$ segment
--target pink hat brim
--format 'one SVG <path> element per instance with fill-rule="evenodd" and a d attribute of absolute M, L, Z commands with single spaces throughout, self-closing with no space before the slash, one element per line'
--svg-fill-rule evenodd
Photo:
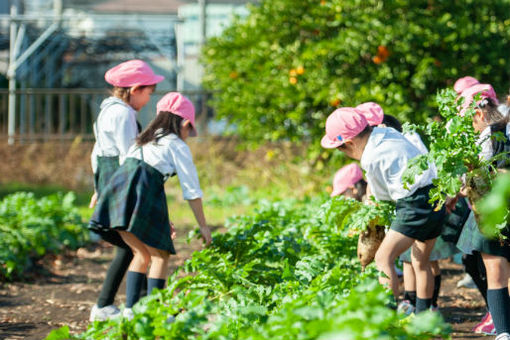
<path fill-rule="evenodd" d="M 321 146 L 324 148 L 328 149 L 332 149 L 336 148 L 341 145 L 344 144 L 344 141 L 332 141 L 326 134 L 321 140 Z"/>
<path fill-rule="evenodd" d="M 142 84 L 139 85 L 145 85 L 149 86 L 150 85 L 154 85 L 158 83 L 159 83 L 164 80 L 164 76 L 158 75 L 154 75 L 152 78 L 146 81 Z"/>

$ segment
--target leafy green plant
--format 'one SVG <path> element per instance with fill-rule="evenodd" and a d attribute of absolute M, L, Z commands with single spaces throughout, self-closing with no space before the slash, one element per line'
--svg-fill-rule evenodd
<path fill-rule="evenodd" d="M 482 231 L 487 235 L 494 237 L 499 237 L 508 238 L 509 235 L 502 235 L 502 233 L 508 233 L 508 228 L 510 205 L 510 174 L 506 173 L 501 175 L 495 180 L 490 193 L 479 202 L 479 209 L 481 213 L 481 223 Z"/>
<path fill-rule="evenodd" d="M 70 336 L 65 329 L 55 330 L 47 337 L 53 340 L 68 337 L 79 339 L 211 339 L 296 339 L 309 340 L 323 338 L 337 334 L 346 334 L 345 339 L 385 338 L 390 339 L 430 339 L 448 335 L 449 329 L 439 317 L 419 316 L 415 320 L 421 327 L 417 329 L 401 322 L 401 316 L 386 306 L 389 301 L 389 293 L 377 283 L 375 269 L 361 273 L 356 258 L 356 241 L 343 235 L 334 223 L 325 219 L 324 198 L 313 198 L 302 201 L 290 200 L 278 202 L 263 202 L 253 214 L 233 218 L 227 226 L 227 232 L 214 234 L 212 246 L 194 253 L 190 259 L 170 277 L 168 287 L 141 300 L 134 308 L 135 316 L 132 321 L 121 319 L 91 324 L 85 333 Z M 335 201 L 336 208 L 352 203 L 346 200 Z M 174 322 L 168 322 L 169 316 L 175 316 Z"/>
<path fill-rule="evenodd" d="M 25 269 L 29 267 L 31 262 L 41 257 L 47 253 L 59 253 L 65 248 L 75 249 L 84 244 L 88 238 L 88 233 L 73 203 L 75 197 L 73 193 L 61 194 L 56 194 L 36 199 L 33 193 L 19 192 L 5 197 L 0 203 L 0 279 L 5 280 L 11 280 L 22 275 Z"/>
<path fill-rule="evenodd" d="M 386 113 L 419 123 L 436 114 L 436 104 L 433 99 L 434 90 L 452 84 L 458 78 L 469 74 L 479 79 L 490 78 L 497 91 L 506 91 L 510 71 L 507 53 L 510 36 L 508 16 L 510 0 L 498 0 L 461 2 L 449 1 L 307 0 L 264 0 L 250 7 L 250 13 L 246 18 L 238 19 L 218 37 L 210 39 L 204 49 L 202 58 L 205 69 L 204 85 L 213 92 L 212 104 L 219 118 L 224 118 L 235 125 L 235 134 L 242 136 L 243 140 L 256 144 L 269 140 L 314 141 L 311 150 L 320 150 L 319 141 L 324 132 L 325 119 L 337 106 L 355 106 L 366 101 L 374 101 L 382 105 Z"/>

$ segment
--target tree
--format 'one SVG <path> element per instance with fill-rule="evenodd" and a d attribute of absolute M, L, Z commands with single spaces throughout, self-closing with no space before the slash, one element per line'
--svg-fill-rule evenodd
<path fill-rule="evenodd" d="M 375 101 L 382 105 L 386 113 L 394 115 L 401 119 L 421 123 L 435 114 L 434 96 L 436 89 L 451 85 L 460 76 L 471 75 L 490 83 L 501 93 L 506 92 L 510 75 L 508 46 L 510 41 L 510 0 L 420 0 L 416 1 L 392 0 L 266 0 L 250 8 L 250 14 L 244 19 L 239 18 L 218 37 L 210 40 L 202 52 L 205 67 L 204 86 L 214 92 L 211 103 L 219 118 L 225 118 L 236 127 L 235 132 L 249 142 L 258 144 L 264 141 L 287 140 L 296 141 L 311 140 L 317 148 L 324 131 L 325 118 L 338 106 L 355 106 L 366 101 Z"/>

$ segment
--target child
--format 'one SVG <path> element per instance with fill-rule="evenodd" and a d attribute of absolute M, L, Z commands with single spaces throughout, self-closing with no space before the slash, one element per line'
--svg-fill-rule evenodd
<path fill-rule="evenodd" d="M 91 157 L 92 166 L 94 174 L 95 192 L 91 200 L 90 208 L 93 208 L 97 200 L 115 172 L 126 157 L 129 148 L 133 143 L 139 131 L 139 126 L 136 116 L 137 111 L 147 104 L 157 84 L 163 80 L 163 76 L 155 75 L 151 68 L 144 62 L 140 60 L 130 60 L 114 67 L 106 72 L 105 79 L 109 84 L 113 85 L 112 96 L 104 100 L 101 105 L 101 110 L 94 125 L 94 133 L 96 137 L 96 142 Z M 133 256 L 131 251 L 127 245 L 116 232 L 95 230 L 104 239 L 115 245 L 115 257 L 108 270 L 97 302 L 91 310 L 90 321 L 105 320 L 120 313 L 119 309 L 114 305 L 114 299 L 127 268 Z"/>
<path fill-rule="evenodd" d="M 388 278 L 380 278 L 381 283 L 390 285 L 396 302 L 399 292 L 398 279 L 394 266 L 396 258 L 409 247 L 413 247 L 412 260 L 417 272 L 417 313 L 430 309 L 434 285 L 429 259 L 436 237 L 440 234 L 445 211 L 444 209 L 437 211 L 428 203 L 430 190 L 434 173 L 430 168 L 417 177 L 409 189 L 404 189 L 401 178 L 409 160 L 420 155 L 420 151 L 396 130 L 389 128 L 371 127 L 361 112 L 354 108 L 340 108 L 333 112 L 326 121 L 326 133 L 320 144 L 325 148 L 337 148 L 351 158 L 361 162 L 361 167 L 365 170 L 367 181 L 375 198 L 379 200 L 388 200 L 396 202 L 396 217 L 376 254 L 376 265 Z"/>
<path fill-rule="evenodd" d="M 438 260 L 449 258 L 457 252 L 455 243 L 444 241 L 442 236 L 437 239 L 430 256 L 430 260 L 434 279 L 434 291 L 431 306 L 431 310 L 438 310 L 437 302 L 439 295 L 441 284 L 441 273 Z M 404 288 L 404 299 L 399 305 L 398 309 L 406 314 L 410 314 L 414 312 L 416 305 L 416 279 L 413 267 L 411 261 L 411 249 L 409 249 L 399 256 L 403 264 Z M 369 125 L 376 125 L 390 127 L 402 133 L 402 125 L 396 118 L 390 115 L 384 114 L 382 107 L 375 103 L 368 102 L 357 106 L 366 118 Z M 454 213 L 450 214 L 446 217 L 445 224 L 456 230 L 460 229 L 466 220 L 469 212 L 469 208 L 464 200 L 460 200 Z M 417 133 L 411 133 L 409 134 L 402 134 L 422 153 L 427 153 L 428 151 L 421 138 Z"/>
<path fill-rule="evenodd" d="M 489 239 L 473 228 L 468 238 L 471 242 L 469 246 L 472 250 L 480 253 L 485 266 L 487 278 L 487 301 L 497 335 L 496 340 L 510 340 L 510 300 L 508 288 L 508 280 L 510 276 L 510 248 L 507 244 L 503 244 L 498 240 Z M 463 110 L 472 103 L 476 94 L 481 94 L 481 98 L 476 104 L 476 112 L 473 118 L 473 128 L 480 133 L 478 143 L 483 147 L 479 157 L 488 160 L 494 156 L 505 151 L 510 143 L 510 139 L 506 131 L 508 121 L 497 109 L 498 103 L 494 91 L 474 91 L 470 88 L 461 94 L 465 99 Z M 509 168 L 508 158 L 495 161 L 493 165 L 498 168 Z M 497 132 L 505 136 L 505 140 L 493 137 Z"/>
<path fill-rule="evenodd" d="M 175 233 L 169 219 L 164 188 L 164 182 L 168 177 L 176 174 L 179 179 L 184 197 L 188 202 L 200 227 L 201 233 L 207 245 L 211 242 L 211 235 L 204 216 L 201 197 L 202 193 L 190 151 L 185 141 L 189 136 L 196 136 L 194 106 L 188 99 L 179 93 L 172 92 L 165 95 L 157 104 L 157 116 L 138 137 L 135 144 L 130 149 L 124 163 L 115 173 L 99 199 L 98 204 L 91 219 L 90 223 L 98 228 L 116 230 L 133 251 L 134 256 L 127 273 L 126 300 L 124 316 L 129 319 L 133 318 L 132 306 L 139 300 L 142 282 L 146 280 L 146 273 L 151 262 L 148 274 L 148 295 L 155 288 L 163 289 L 167 275 L 169 254 L 176 254 L 172 240 Z"/>
<path fill-rule="evenodd" d="M 367 184 L 363 177 L 362 171 L 358 164 L 352 163 L 343 167 L 339 170 L 336 173 L 333 180 L 333 189 L 331 195 L 333 197 L 340 195 L 360 201 L 362 201 L 366 193 Z"/>

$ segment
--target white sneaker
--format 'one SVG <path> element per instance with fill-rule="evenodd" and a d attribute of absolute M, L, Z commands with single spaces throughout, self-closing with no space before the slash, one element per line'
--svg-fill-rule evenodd
<path fill-rule="evenodd" d="M 505 332 L 506 333 L 499 334 L 496 338 L 495 340 L 510 340 L 510 334 Z"/>
<path fill-rule="evenodd" d="M 133 308 L 125 308 L 123 311 L 123 317 L 129 320 L 130 322 L 134 317 L 134 313 L 132 309 Z"/>
<path fill-rule="evenodd" d="M 406 315 L 410 315 L 415 312 L 415 307 L 413 306 L 409 300 L 402 300 L 404 301 L 400 302 L 397 308 L 397 311 Z"/>
<path fill-rule="evenodd" d="M 92 308 L 89 319 L 89 321 L 93 322 L 94 321 L 105 321 L 109 319 L 111 319 L 115 317 L 120 316 L 120 310 L 114 305 L 110 305 L 100 308 L 96 305 L 95 304 Z"/>
<path fill-rule="evenodd" d="M 457 286 L 457 288 L 463 287 L 470 288 L 476 288 L 476 285 L 470 275 L 466 273 L 462 279 L 458 281 Z"/>

